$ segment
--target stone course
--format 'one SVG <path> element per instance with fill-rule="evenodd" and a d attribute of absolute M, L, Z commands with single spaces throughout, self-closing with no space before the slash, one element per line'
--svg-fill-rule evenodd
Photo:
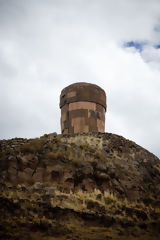
<path fill-rule="evenodd" d="M 76 83 L 69 86 L 62 90 L 60 98 L 61 118 L 61 129 L 63 134 L 74 133 L 78 133 L 99 132 L 104 132 L 105 128 L 105 123 L 106 101 L 106 95 L 103 89 L 102 89 L 96 85 L 87 83 Z"/>

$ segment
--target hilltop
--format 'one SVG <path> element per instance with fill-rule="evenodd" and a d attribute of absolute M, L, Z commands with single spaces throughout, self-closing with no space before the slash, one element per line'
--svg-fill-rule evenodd
<path fill-rule="evenodd" d="M 59 135 L 53 133 L 34 139 L 26 139 L 18 138 L 0 141 L 0 183 L 1 187 L 0 200 L 1 205 L 0 212 L 0 236 L 4 239 L 37 239 L 42 240 L 79 239 L 93 239 L 97 240 L 106 239 L 160 239 L 160 160 L 154 155 L 135 143 L 117 135 L 109 133 L 75 134 Z"/>

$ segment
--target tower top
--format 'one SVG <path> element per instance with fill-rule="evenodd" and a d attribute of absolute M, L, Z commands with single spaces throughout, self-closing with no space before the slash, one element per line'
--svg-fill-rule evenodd
<path fill-rule="evenodd" d="M 60 108 L 61 108 L 66 104 L 82 101 L 89 102 L 93 102 L 97 104 L 99 104 L 105 108 L 106 111 L 106 95 L 104 90 L 98 86 L 94 84 L 82 82 L 78 82 L 70 85 L 63 89 L 60 96 Z"/>

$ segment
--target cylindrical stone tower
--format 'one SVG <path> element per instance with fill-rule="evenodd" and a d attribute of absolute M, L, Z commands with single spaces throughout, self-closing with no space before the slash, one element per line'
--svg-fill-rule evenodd
<path fill-rule="evenodd" d="M 98 86 L 94 84 L 81 82 L 72 84 L 62 90 L 60 97 L 61 119 L 61 130 L 63 134 L 74 133 L 78 133 L 99 132 L 104 132 L 105 128 L 105 123 L 106 101 L 106 95 L 104 90 Z"/>

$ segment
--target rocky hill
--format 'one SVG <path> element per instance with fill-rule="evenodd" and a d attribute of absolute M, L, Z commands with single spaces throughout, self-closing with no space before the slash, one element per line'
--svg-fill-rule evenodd
<path fill-rule="evenodd" d="M 26 139 L 18 138 L 0 141 L 0 235 L 1 239 L 26 240 L 30 239 L 49 240 L 70 240 L 133 239 L 160 239 L 160 160 L 154 155 L 133 142 L 115 134 L 105 133 L 86 134 L 60 135 L 53 133 L 34 139 Z"/>

